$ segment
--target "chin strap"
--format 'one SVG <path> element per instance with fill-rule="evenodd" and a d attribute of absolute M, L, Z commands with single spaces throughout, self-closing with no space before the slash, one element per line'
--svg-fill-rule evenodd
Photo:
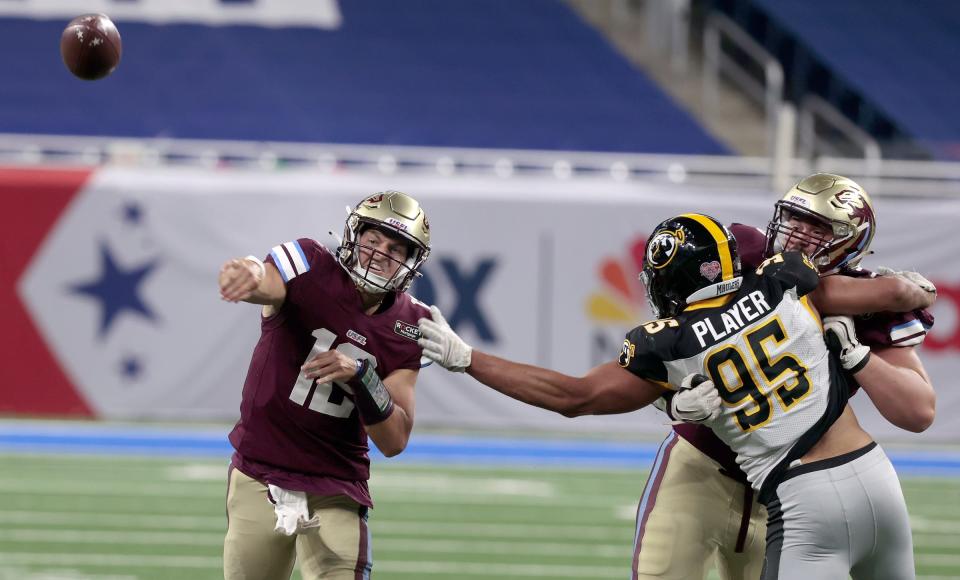
<path fill-rule="evenodd" d="M 740 288 L 743 280 L 741 275 L 733 278 L 706 286 L 694 292 L 686 297 L 685 304 L 688 305 L 698 301 L 717 297 L 735 292 Z"/>

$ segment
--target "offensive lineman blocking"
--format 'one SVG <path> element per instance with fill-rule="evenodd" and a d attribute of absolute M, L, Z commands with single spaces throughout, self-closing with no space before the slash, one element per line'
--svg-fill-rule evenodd
<path fill-rule="evenodd" d="M 879 549 L 864 553 L 859 546 L 837 544 L 829 559 L 808 563 L 813 554 L 790 526 L 782 542 L 768 542 L 764 579 L 838 578 L 852 569 L 855 578 L 913 578 L 909 527 L 899 483 L 887 458 L 860 428 L 846 404 L 850 388 L 826 351 L 819 316 L 804 297 L 820 282 L 815 267 L 800 253 L 777 254 L 756 272 L 741 276 L 735 241 L 723 225 L 702 214 L 687 214 L 661 223 L 648 241 L 644 269 L 649 299 L 663 318 L 630 331 L 618 361 L 602 364 L 579 379 L 539 367 L 521 364 L 473 350 L 450 329 L 437 309 L 431 308 L 433 318 L 419 321 L 425 355 L 451 370 L 465 371 L 484 384 L 518 400 L 569 416 L 630 412 L 651 403 L 675 385 L 690 389 L 697 374 L 709 374 L 724 400 L 720 416 L 709 425 L 735 450 L 751 484 L 778 515 L 772 525 L 801 515 L 807 518 L 813 536 L 849 525 L 875 526 L 882 536 L 863 540 L 878 539 Z M 881 506 L 880 513 L 851 506 L 850 520 L 842 522 L 844 511 L 805 512 L 795 498 L 804 496 L 804 486 L 786 487 L 788 481 L 801 482 L 851 471 L 869 484 L 847 492 L 847 499 Z M 690 329 L 694 323 L 709 318 L 714 329 L 730 330 L 703 348 Z M 870 367 L 868 354 L 851 367 L 856 375 Z M 731 302 L 741 304 L 740 325 L 727 308 Z M 747 306 L 752 310 L 750 323 L 741 320 Z M 806 465 L 788 473 L 798 459 Z M 817 502 L 827 489 L 811 499 Z"/>
<path fill-rule="evenodd" d="M 930 306 L 936 298 L 934 286 L 917 274 L 886 272 L 880 277 L 872 277 L 857 265 L 868 253 L 876 228 L 876 217 L 868 194 L 851 179 L 831 174 L 813 174 L 802 179 L 777 202 L 765 237 L 758 229 L 740 224 L 729 226 L 735 237 L 744 269 L 756 269 L 764 258 L 783 250 L 801 250 L 816 263 L 822 280 L 809 299 L 821 312 L 852 315 L 871 314 L 855 317 L 856 331 L 877 357 L 890 364 L 883 380 L 867 393 L 886 419 L 899 427 L 916 432 L 924 430 L 934 419 L 935 393 L 914 349 L 923 339 L 934 319 L 925 311 L 916 309 Z M 735 454 L 706 426 L 688 422 L 676 424 L 661 446 L 654 469 L 648 477 L 637 516 L 633 564 L 633 580 L 660 578 L 667 580 L 705 579 L 709 558 L 715 552 L 722 580 L 753 580 L 761 575 L 767 515 L 735 460 Z M 692 408 L 687 415 L 673 418 L 689 420 Z"/>

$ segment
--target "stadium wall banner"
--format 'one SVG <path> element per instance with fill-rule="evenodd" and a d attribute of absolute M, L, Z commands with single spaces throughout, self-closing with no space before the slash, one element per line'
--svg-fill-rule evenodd
<path fill-rule="evenodd" d="M 701 210 L 727 223 L 767 224 L 777 196 L 769 191 L 697 187 L 683 183 L 515 176 L 511 178 L 427 175 L 389 175 L 290 170 L 274 172 L 180 168 L 73 170 L 8 168 L 0 170 L 0 194 L 14 211 L 4 212 L 0 290 L 3 294 L 4 364 L 0 366 L 0 414 L 170 420 L 233 420 L 237 416 L 242 383 L 259 330 L 257 306 L 221 302 L 216 283 L 219 266 L 228 258 L 250 254 L 265 256 L 275 244 L 309 236 L 335 247 L 331 232 L 342 232 L 347 207 L 376 190 L 399 189 L 420 198 L 432 223 L 433 253 L 413 291 L 423 301 L 437 304 L 461 335 L 479 349 L 577 375 L 617 356 L 626 330 L 651 318 L 637 274 L 646 239 L 655 223 L 678 213 Z M 894 429 L 875 413 L 866 395 L 855 396 L 855 406 L 864 426 L 878 438 L 917 442 L 958 440 L 960 424 L 946 419 L 960 413 L 960 391 L 953 384 L 960 371 L 960 275 L 953 266 L 959 249 L 953 216 L 960 215 L 960 200 L 912 201 L 884 197 L 875 201 L 880 225 L 867 265 L 920 270 L 940 288 L 936 325 L 919 351 L 938 389 L 938 419 L 929 431 L 918 436 Z M 654 436 L 668 430 L 664 417 L 652 408 L 622 416 L 569 419 L 508 399 L 461 374 L 450 374 L 433 364 L 420 371 L 416 416 L 421 426 L 566 431 L 610 431 Z"/>
<path fill-rule="evenodd" d="M 0 16 L 13 16 L 40 19 L 50 19 L 55 18 L 69 20 L 81 14 L 98 12 L 108 14 L 115 22 L 131 21 L 157 24 L 180 23 L 190 23 L 208 25 L 250 25 L 272 27 L 296 26 L 335 29 L 341 27 L 342 15 L 337 0 L 123 0 L 85 0 L 80 8 L 75 0 L 20 0 L 0 2 Z"/>

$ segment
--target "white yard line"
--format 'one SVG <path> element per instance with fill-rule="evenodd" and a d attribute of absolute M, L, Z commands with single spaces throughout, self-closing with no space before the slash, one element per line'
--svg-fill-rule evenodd
<path fill-rule="evenodd" d="M 80 544 L 127 545 L 203 545 L 215 546 L 223 544 L 223 533 L 212 532 L 207 534 L 176 532 L 145 532 L 119 531 L 109 532 L 85 530 L 9 529 L 0 531 L 0 541 L 13 542 Z"/>
<path fill-rule="evenodd" d="M 960 555 L 954 554 L 930 554 L 920 553 L 916 555 L 916 563 L 928 566 L 949 566 L 953 567 L 960 566 Z"/>
<path fill-rule="evenodd" d="M 122 555 L 106 553 L 20 553 L 0 552 L 0 565 L 13 565 L 20 566 L 31 565 L 54 566 L 86 566 L 136 568 L 177 568 L 210 569 L 222 568 L 222 557 L 186 556 L 160 556 L 140 554 Z"/>
<path fill-rule="evenodd" d="M 86 573 L 76 570 L 55 570 L 47 569 L 41 566 L 32 570 L 21 568 L 6 568 L 0 571 L 0 580 L 138 580 L 138 576 L 126 575 L 116 575 L 94 574 Z"/>
<path fill-rule="evenodd" d="M 479 537 L 499 539 L 513 538 L 522 539 L 536 538 L 547 539 L 561 538 L 570 539 L 614 540 L 624 536 L 622 523 L 612 521 L 610 526 L 596 525 L 566 525 L 499 523 L 484 523 L 382 520 L 376 520 L 371 518 L 371 526 L 375 534 L 380 533 L 388 535 L 407 536 L 411 535 L 426 536 L 452 536 Z"/>
<path fill-rule="evenodd" d="M 498 481 L 493 479 L 468 484 L 469 480 L 464 480 L 460 486 L 443 484 L 437 488 L 398 486 L 373 486 L 373 494 L 378 500 L 387 501 L 401 500 L 406 503 L 425 504 L 509 505 L 539 507 L 562 505 L 568 508 L 589 509 L 608 506 L 617 498 L 585 496 L 581 494 L 561 494 L 556 492 L 553 486 L 542 482 L 514 480 Z M 223 500 L 226 492 L 226 484 L 193 484 L 101 482 L 78 482 L 70 480 L 40 482 L 32 480 L 5 479 L 0 479 L 0 493 L 39 495 L 67 495 L 71 496 L 187 498 L 194 499 Z"/>
<path fill-rule="evenodd" d="M 547 524 L 487 523 L 378 519 L 374 513 L 370 522 L 376 536 L 443 536 L 481 537 L 499 539 L 518 538 L 615 540 L 623 536 L 623 523 L 611 522 L 609 526 L 601 525 L 551 525 Z M 0 511 L 0 524 L 79 526 L 108 526 L 154 530 L 226 531 L 226 519 L 224 515 L 208 516 L 177 516 L 148 514 L 126 515 L 85 512 L 68 512 Z"/>
<path fill-rule="evenodd" d="M 565 556 L 601 558 L 629 559 L 632 549 L 625 541 L 623 545 L 607 544 L 586 544 L 570 542 L 514 541 L 487 541 L 470 539 L 458 540 L 414 540 L 374 536 L 374 550 L 388 550 L 414 553 L 496 555 Z M 82 530 L 14 529 L 0 531 L 0 541 L 25 543 L 92 544 L 112 545 L 219 546 L 223 543 L 223 533 L 143 532 L 102 532 Z"/>
<path fill-rule="evenodd" d="M 550 578 L 580 578 L 585 579 L 608 578 L 624 578 L 629 572 L 629 566 L 598 566 L 474 563 L 423 561 L 416 562 L 383 560 L 374 560 L 374 571 L 386 573 L 402 573 L 428 575 L 449 575 L 491 577 L 516 576 Z M 222 568 L 222 559 L 218 557 L 183 556 L 123 555 L 104 553 L 73 554 L 69 553 L 39 553 L 31 554 L 0 552 L 0 564 L 19 566 L 41 565 L 46 566 L 92 566 L 103 567 L 216 569 Z"/>
<path fill-rule="evenodd" d="M 148 514 L 125 515 L 88 512 L 45 512 L 5 510 L 0 512 L 0 524 L 28 524 L 106 526 L 127 528 L 202 530 L 226 530 L 226 515 L 210 516 L 187 516 Z"/>
<path fill-rule="evenodd" d="M 938 519 L 913 515 L 910 517 L 911 527 L 915 532 L 934 532 L 940 534 L 960 534 L 960 521 L 949 519 Z"/>
<path fill-rule="evenodd" d="M 550 578 L 580 578 L 589 580 L 601 578 L 627 578 L 630 572 L 629 563 L 619 566 L 538 565 L 534 564 L 505 564 L 438 562 L 424 561 L 420 562 L 374 561 L 374 571 L 387 573 L 434 574 L 465 576 L 477 576 L 487 578 L 495 578 L 507 576 L 516 576 Z"/>

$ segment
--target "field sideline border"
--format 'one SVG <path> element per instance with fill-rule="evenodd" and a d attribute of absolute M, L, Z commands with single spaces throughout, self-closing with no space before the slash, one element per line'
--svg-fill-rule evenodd
<path fill-rule="evenodd" d="M 435 434 L 415 433 L 404 453 L 390 462 L 478 465 L 520 465 L 565 467 L 648 468 L 655 456 L 660 442 L 586 439 L 542 439 L 533 434 L 526 436 L 492 436 L 488 433 L 470 434 Z M 0 421 L 0 453 L 30 453 L 215 457 L 228 458 L 232 450 L 226 438 L 226 428 L 199 428 L 191 426 L 165 427 L 60 422 Z M 885 448 L 898 472 L 915 476 L 960 476 L 960 449 L 927 449 L 890 445 Z M 371 449 L 371 457 L 375 461 L 383 458 L 375 449 Z"/>

